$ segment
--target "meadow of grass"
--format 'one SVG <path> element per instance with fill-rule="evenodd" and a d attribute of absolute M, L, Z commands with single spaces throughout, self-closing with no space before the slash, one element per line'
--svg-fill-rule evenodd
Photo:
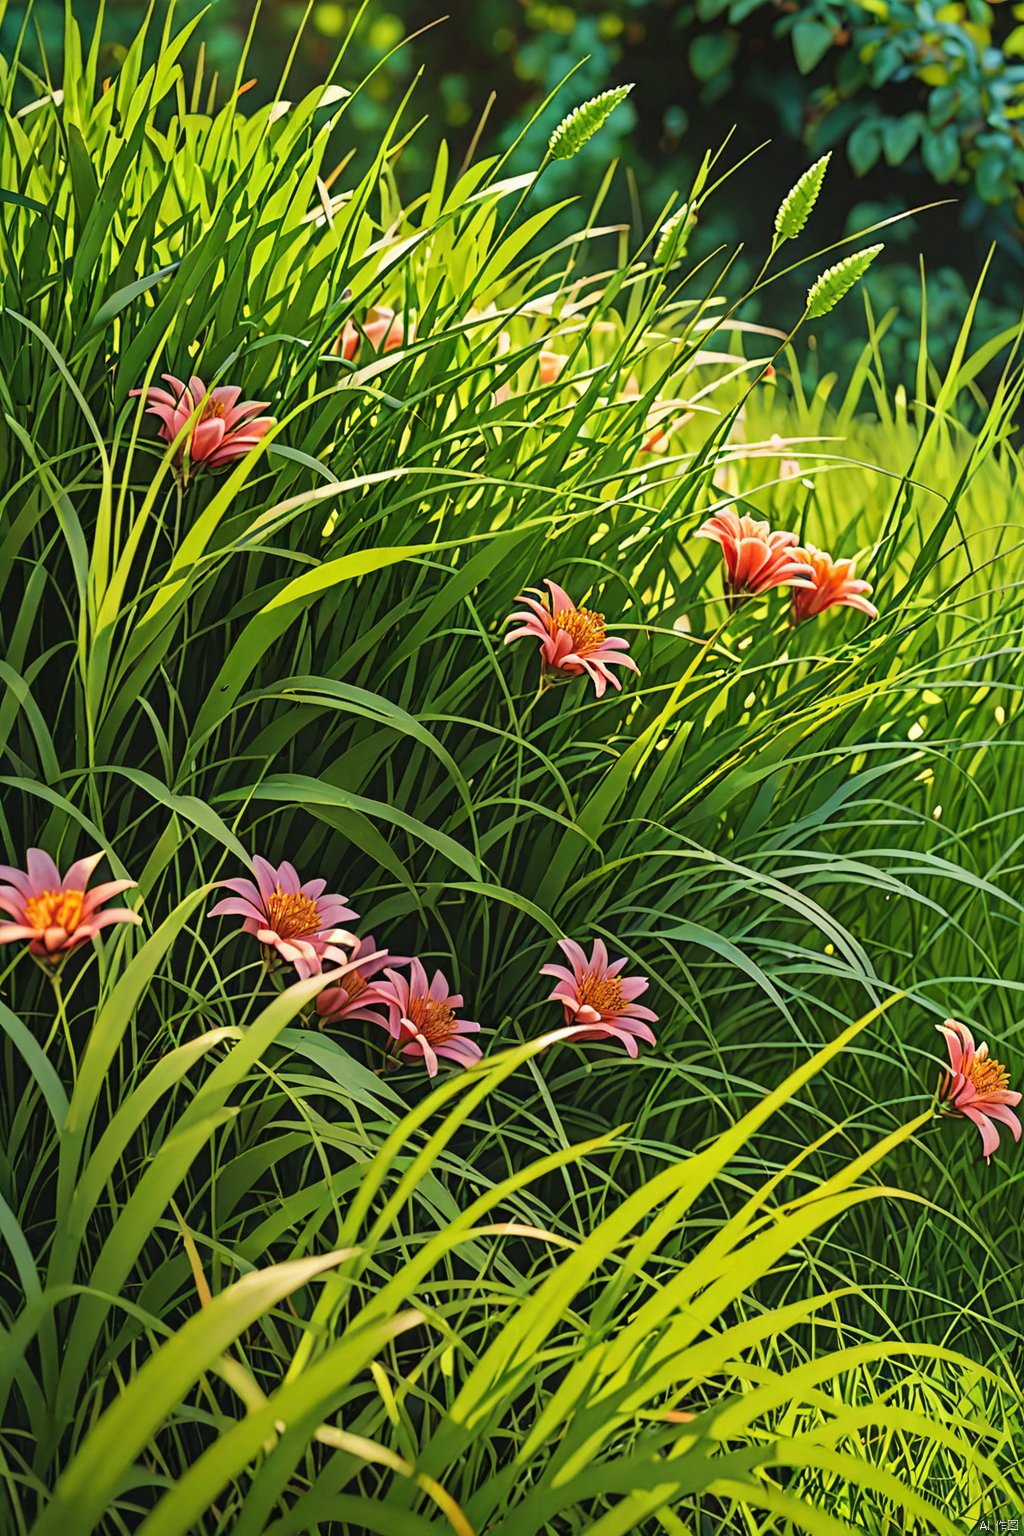
<path fill-rule="evenodd" d="M 0 1503 L 4 1533 L 396 1533 L 955 1533 L 1024 1512 L 1020 1424 L 1022 1181 L 1011 1136 L 987 1162 L 974 1124 L 935 1112 L 946 1018 L 962 1019 L 1020 1081 L 1023 550 L 1015 424 L 1024 383 L 1017 331 L 975 350 L 969 312 L 949 369 L 931 367 L 925 327 L 914 379 L 886 380 L 878 356 L 888 317 L 867 316 L 861 366 L 804 393 L 801 349 L 828 353 L 828 317 L 748 327 L 726 253 L 694 270 L 658 208 L 642 230 L 602 226 L 603 186 L 581 187 L 575 239 L 548 242 L 542 142 L 535 174 L 513 178 L 483 151 L 410 193 L 395 174 L 416 111 L 406 104 L 361 181 L 346 180 L 346 70 L 305 98 L 251 113 L 242 86 L 179 64 L 193 30 L 158 14 L 107 82 L 69 10 L 61 84 L 4 61 L 0 193 L 0 738 L 3 859 L 18 869 L 34 846 L 66 865 L 98 849 L 142 922 L 112 926 L 54 967 L 14 941 L 0 951 L 5 1092 L 0 1107 Z M 481 1027 L 482 1062 L 428 1074 L 370 1021 L 316 1026 L 324 977 L 266 965 L 267 948 L 209 910 L 258 854 L 342 893 L 379 946 L 441 969 Z M 711 513 L 731 507 L 858 562 L 879 617 L 838 608 L 794 627 L 785 590 L 727 603 L 718 547 L 694 535 Z M 655 1044 L 567 1038 L 544 976 L 562 938 L 604 943 L 650 983 Z M 598 699 L 587 677 L 542 678 L 535 646 L 502 643 L 518 595 L 550 578 L 603 617 L 640 667 Z M 251 452 L 217 471 L 162 441 L 136 395 L 166 373 L 237 386 L 275 421 Z M 814 253 L 813 215 L 763 275 L 806 260 L 807 282 L 856 248 Z M 744 195 L 726 151 L 679 200 Z"/>

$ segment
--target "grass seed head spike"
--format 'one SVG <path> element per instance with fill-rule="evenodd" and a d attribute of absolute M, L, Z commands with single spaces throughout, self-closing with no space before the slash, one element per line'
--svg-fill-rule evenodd
<path fill-rule="evenodd" d="M 804 172 L 784 199 L 777 212 L 774 226 L 776 235 L 780 241 L 794 238 L 803 230 L 820 193 L 832 152 L 829 151 Z"/>
<path fill-rule="evenodd" d="M 683 203 L 661 227 L 654 255 L 655 265 L 661 265 L 685 255 L 689 235 L 697 222 L 697 214 L 688 203 Z"/>
<path fill-rule="evenodd" d="M 876 244 L 852 255 L 826 269 L 809 288 L 807 296 L 807 318 L 819 318 L 830 312 L 843 296 L 854 287 L 883 248 L 883 244 Z"/>
<path fill-rule="evenodd" d="M 549 140 L 549 153 L 553 160 L 568 159 L 575 155 L 593 136 L 600 128 L 614 109 L 627 97 L 633 88 L 632 83 L 607 90 L 577 107 L 562 120 L 552 133 Z"/>

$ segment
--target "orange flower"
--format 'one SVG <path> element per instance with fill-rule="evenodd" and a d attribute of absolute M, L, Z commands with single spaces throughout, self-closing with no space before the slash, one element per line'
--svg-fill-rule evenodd
<path fill-rule="evenodd" d="M 555 978 L 558 983 L 548 999 L 562 1004 L 567 1024 L 573 1026 L 573 1037 L 580 1040 L 619 1040 L 625 1047 L 628 1055 L 635 1058 L 638 1053 L 637 1039 L 654 1045 L 656 1039 L 650 1027 L 659 1016 L 636 1000 L 648 989 L 648 978 L 640 976 L 627 977 L 620 974 L 627 963 L 625 957 L 610 963 L 606 947 L 601 940 L 594 941 L 590 958 L 579 944 L 571 940 L 560 940 L 558 944 L 569 963 L 568 967 L 554 963 L 541 966 L 541 974 Z"/>
<path fill-rule="evenodd" d="M 872 589 L 869 583 L 856 579 L 856 565 L 853 559 L 833 560 L 830 554 L 809 545 L 793 551 L 793 556 L 804 562 L 809 568 L 812 580 L 793 587 L 793 615 L 795 623 L 817 615 L 834 606 L 847 606 L 858 610 L 872 619 L 877 618 L 879 612 L 866 596 Z"/>
<path fill-rule="evenodd" d="M 812 587 L 813 570 L 800 551 L 794 548 L 798 537 L 792 532 L 770 529 L 769 525 L 745 515 L 741 517 L 731 509 L 726 509 L 711 517 L 698 531 L 698 536 L 712 539 L 720 545 L 725 561 L 727 590 L 731 596 L 759 594 L 777 586 Z"/>
<path fill-rule="evenodd" d="M 243 931 L 256 937 L 259 942 L 276 951 L 284 962 L 294 965 L 300 977 L 307 978 L 322 971 L 325 958 L 330 964 L 345 965 L 347 955 L 336 946 L 357 944 L 355 936 L 336 926 L 358 916 L 345 906 L 346 897 L 333 893 L 325 894 L 326 880 L 319 878 L 302 884 L 293 865 L 285 860 L 277 869 L 259 855 L 252 860 L 255 881 L 237 877 L 219 883 L 232 894 L 210 909 L 210 916 L 241 915 Z"/>
<path fill-rule="evenodd" d="M 543 666 L 573 676 L 585 674 L 593 681 L 596 697 L 602 697 L 609 682 L 620 691 L 622 683 L 610 669 L 618 665 L 637 673 L 639 669 L 629 653 L 629 644 L 624 638 L 608 636 L 603 615 L 583 607 L 577 607 L 562 588 L 552 580 L 544 579 L 551 595 L 547 597 L 536 588 L 537 598 L 524 593 L 518 600 L 526 604 L 526 610 L 514 611 L 509 621 L 521 621 L 521 626 L 505 635 L 505 644 L 524 638 L 539 640 Z"/>
<path fill-rule="evenodd" d="M 401 348 L 407 342 L 415 341 L 415 324 L 411 320 L 407 325 L 403 314 L 385 306 L 379 306 L 369 311 L 360 331 L 351 320 L 346 322 L 335 348 L 346 361 L 353 361 L 358 353 L 363 336 L 375 352 L 384 353 Z"/>
<path fill-rule="evenodd" d="M 461 994 L 449 994 L 447 979 L 438 969 L 429 985 L 421 962 L 415 958 L 411 960 L 408 979 L 391 968 L 385 969 L 386 982 L 376 984 L 389 1012 L 388 1028 L 394 1042 L 393 1049 L 396 1055 L 422 1058 L 431 1078 L 438 1072 L 438 1058 L 445 1057 L 464 1067 L 470 1067 L 483 1056 L 479 1044 L 465 1037 L 480 1030 L 479 1022 L 457 1018 L 457 1012 L 464 1005 Z"/>
<path fill-rule="evenodd" d="M 551 350 L 541 350 L 539 357 L 539 372 L 541 383 L 545 385 L 550 385 L 556 382 L 568 361 L 567 355 Z"/>

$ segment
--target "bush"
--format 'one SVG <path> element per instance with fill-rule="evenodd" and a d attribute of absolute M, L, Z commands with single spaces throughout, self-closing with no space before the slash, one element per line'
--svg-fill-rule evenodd
<path fill-rule="evenodd" d="M 980 0 L 938 6 L 889 0 L 851 4 L 814 0 L 786 7 L 774 26 L 775 36 L 788 39 L 797 71 L 817 83 L 803 104 L 803 140 L 815 153 L 844 142 L 851 167 L 861 176 L 883 159 L 890 168 L 910 162 L 937 183 L 970 189 L 963 213 L 969 225 L 979 224 L 985 207 L 1009 206 L 1014 229 L 1020 213 L 1019 184 L 1024 172 L 1024 140 L 1018 127 L 1024 83 L 1024 33 L 1019 6 L 994 7 Z M 741 34 L 728 30 L 700 33 L 690 45 L 690 66 L 709 92 L 719 93 L 729 85 Z M 742 0 L 698 0 L 697 14 L 705 22 L 722 18 L 734 26 L 745 22 L 761 5 Z"/>

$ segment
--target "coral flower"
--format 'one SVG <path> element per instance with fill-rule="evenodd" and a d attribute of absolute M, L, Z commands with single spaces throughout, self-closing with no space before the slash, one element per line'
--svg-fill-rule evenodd
<path fill-rule="evenodd" d="M 540 351 L 538 363 L 540 380 L 542 385 L 550 385 L 555 383 L 564 369 L 568 361 L 568 356 L 557 351 L 544 349 Z"/>
<path fill-rule="evenodd" d="M 336 347 L 345 360 L 350 361 L 355 359 L 364 336 L 375 353 L 384 353 L 401 348 L 407 340 L 411 343 L 415 338 L 415 325 L 411 322 L 406 326 L 404 315 L 390 308 L 382 306 L 371 310 L 359 330 L 351 320 L 346 322 Z"/>
<path fill-rule="evenodd" d="M 319 879 L 302 884 L 293 866 L 286 861 L 277 869 L 260 856 L 252 858 L 256 882 L 245 879 L 229 879 L 220 885 L 234 893 L 211 909 L 209 916 L 242 915 L 244 932 L 254 935 L 258 941 L 276 951 L 284 962 L 294 965 L 300 977 L 306 978 L 322 971 L 324 959 L 337 964 L 347 964 L 347 955 L 337 947 L 340 943 L 350 947 L 358 942 L 353 934 L 337 928 L 337 924 L 357 916 L 345 906 L 345 896 L 324 893 L 327 881 Z"/>
<path fill-rule="evenodd" d="M 950 1069 L 944 1073 L 938 1091 L 945 1112 L 962 1115 L 970 1119 L 981 1131 L 984 1157 L 988 1160 L 997 1147 L 999 1140 L 998 1121 L 1009 1128 L 1015 1142 L 1021 1138 L 1021 1123 L 1010 1107 L 1020 1103 L 1021 1093 L 1008 1088 L 1008 1071 L 1002 1064 L 989 1057 L 987 1043 L 976 1047 L 971 1031 L 963 1024 L 951 1019 L 936 1027 L 945 1037 L 949 1051 Z"/>
<path fill-rule="evenodd" d="M 873 619 L 878 617 L 878 609 L 866 598 L 872 589 L 869 583 L 856 579 L 856 567 L 854 559 L 841 559 L 833 561 L 832 556 L 809 545 L 794 551 L 794 555 L 804 561 L 812 571 L 813 583 L 808 587 L 793 588 L 793 618 L 795 623 L 819 614 L 833 606 L 845 606 L 854 608 Z"/>
<path fill-rule="evenodd" d="M 119 923 L 141 923 L 139 915 L 126 908 L 101 909 L 105 902 L 137 884 L 129 880 L 110 881 L 87 890 L 89 879 L 104 855 L 101 851 L 73 863 L 62 878 L 52 858 L 37 848 L 28 849 L 26 872 L 7 866 L 0 866 L 0 910 L 10 916 L 10 922 L 0 922 L 0 944 L 28 940 L 31 954 L 49 960 L 95 937 L 102 928 Z"/>
<path fill-rule="evenodd" d="M 664 454 L 668 451 L 669 436 L 674 427 L 689 419 L 689 414 L 685 413 L 676 420 L 671 420 L 672 413 L 681 403 L 676 401 L 664 402 L 659 397 L 653 408 L 649 411 L 645 425 L 646 435 L 639 449 L 641 454 Z M 625 400 L 637 399 L 641 392 L 639 380 L 632 373 L 627 380 L 622 393 Z"/>
<path fill-rule="evenodd" d="M 275 418 L 261 415 L 268 402 L 249 401 L 239 402 L 242 391 L 238 386 L 219 386 L 209 391 L 198 377 L 192 376 L 187 385 L 173 375 L 163 373 L 162 377 L 171 387 L 170 392 L 157 387 L 131 390 L 132 396 L 144 396 L 147 410 L 162 422 L 159 437 L 170 444 L 190 422 L 190 432 L 185 444 L 191 464 L 204 464 L 213 470 L 224 467 L 252 450 L 276 423 Z M 184 456 L 184 446 L 176 456 L 175 463 L 180 466 Z"/>
<path fill-rule="evenodd" d="M 334 1024 L 346 1019 L 357 1019 L 375 1023 L 386 1029 L 389 1019 L 373 1009 L 388 1006 L 388 992 L 372 979 L 388 966 L 407 963 L 385 950 L 377 950 L 373 935 L 357 940 L 349 956 L 348 964 L 354 967 L 339 984 L 325 987 L 316 998 L 316 1010 L 324 1024 Z"/>
<path fill-rule="evenodd" d="M 412 959 L 408 979 L 389 967 L 385 973 L 387 981 L 378 985 L 385 998 L 389 1012 L 388 1029 L 394 1041 L 396 1054 L 423 1058 L 430 1076 L 434 1078 L 438 1069 L 438 1058 L 444 1056 L 465 1067 L 473 1064 L 483 1056 L 480 1047 L 466 1036 L 481 1029 L 479 1023 L 456 1018 L 456 1011 L 463 1006 L 463 996 L 449 993 L 446 978 L 437 970 L 429 986 L 424 968 L 418 959 Z"/>
<path fill-rule="evenodd" d="M 593 680 L 596 696 L 601 698 L 609 681 L 617 689 L 621 689 L 621 682 L 609 668 L 622 665 L 635 673 L 640 670 L 628 654 L 629 646 L 625 639 L 607 636 L 603 615 L 584 608 L 577 608 L 562 588 L 552 581 L 544 579 L 550 593 L 550 599 L 536 589 L 538 600 L 523 594 L 518 600 L 526 604 L 529 611 L 516 611 L 510 617 L 510 621 L 521 620 L 523 627 L 510 631 L 505 637 L 506 644 L 520 638 L 535 638 L 541 642 L 542 665 L 572 675 L 586 674 Z"/>
<path fill-rule="evenodd" d="M 565 939 L 559 944 L 572 969 L 556 964 L 543 965 L 540 974 L 555 977 L 558 984 L 548 999 L 563 1004 L 567 1024 L 578 1026 L 577 1039 L 621 1039 L 630 1057 L 638 1055 L 637 1038 L 654 1045 L 656 1039 L 648 1025 L 657 1021 L 657 1014 L 635 1001 L 648 989 L 648 980 L 641 976 L 625 977 L 620 974 L 627 962 L 625 958 L 609 963 L 606 947 L 601 940 L 595 941 L 589 961 L 581 945 Z"/>
<path fill-rule="evenodd" d="M 726 509 L 711 517 L 698 531 L 698 536 L 712 539 L 720 545 L 725 560 L 727 589 L 731 595 L 758 594 L 782 585 L 812 587 L 814 571 L 795 547 L 798 537 L 792 532 L 771 530 L 768 524 L 745 515 L 740 517 L 731 509 Z"/>

